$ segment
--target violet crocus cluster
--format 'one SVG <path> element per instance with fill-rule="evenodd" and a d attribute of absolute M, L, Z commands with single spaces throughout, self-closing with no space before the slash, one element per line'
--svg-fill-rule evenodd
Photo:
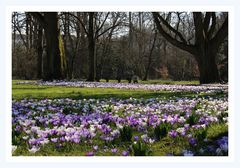
<path fill-rule="evenodd" d="M 91 150 L 86 152 L 85 156 L 93 156 L 104 148 L 93 143 L 96 141 L 102 141 L 102 144 L 110 144 L 121 137 L 120 130 L 125 126 L 129 126 L 134 130 L 133 141 L 141 141 L 149 145 L 157 143 L 155 137 L 150 134 L 149 130 L 153 130 L 156 126 L 167 122 L 171 127 L 167 135 L 173 139 L 179 137 L 183 137 L 193 146 L 198 143 L 196 139 L 191 136 L 194 130 L 203 129 L 212 124 L 223 123 L 228 125 L 228 104 L 227 97 L 217 98 L 218 99 L 208 98 L 183 98 L 168 100 L 164 100 L 156 98 L 148 99 L 136 99 L 132 98 L 128 99 L 85 99 L 77 100 L 65 98 L 66 99 L 47 99 L 37 100 L 35 99 L 13 100 L 12 105 L 12 117 L 13 133 L 22 143 L 26 143 L 27 149 L 31 155 L 40 151 L 44 146 L 52 144 L 59 148 L 64 144 L 89 144 Z M 120 148 L 116 145 L 105 149 L 114 155 L 119 155 L 128 156 L 132 154 L 128 146 L 124 149 Z M 216 155 L 222 155 L 227 152 L 228 148 L 227 137 L 224 137 L 217 141 L 218 147 L 215 151 Z M 197 116 L 198 120 L 192 125 L 187 122 L 193 112 Z M 182 154 L 187 156 L 194 155 L 194 150 L 193 152 L 186 149 Z M 13 144 L 14 146 L 13 151 L 18 150 L 17 145 Z"/>

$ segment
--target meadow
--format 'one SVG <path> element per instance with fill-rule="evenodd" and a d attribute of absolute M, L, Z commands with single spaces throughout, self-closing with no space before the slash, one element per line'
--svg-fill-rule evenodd
<path fill-rule="evenodd" d="M 84 82 L 74 81 L 70 82 L 64 81 L 45 82 L 37 81 L 27 81 L 13 80 L 12 85 L 12 156 L 60 156 L 221 156 L 228 155 L 228 89 L 227 85 L 216 84 L 200 85 L 195 81 L 188 82 L 182 81 L 145 81 L 138 84 L 129 84 L 126 82 L 120 84 L 114 81 L 108 83 L 102 82 Z"/>

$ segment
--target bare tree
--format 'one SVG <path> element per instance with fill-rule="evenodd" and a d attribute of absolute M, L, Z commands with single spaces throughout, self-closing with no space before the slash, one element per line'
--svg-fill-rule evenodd
<path fill-rule="evenodd" d="M 106 33 L 110 31 L 114 28 L 120 25 L 120 21 L 118 24 L 110 25 L 107 27 L 104 26 L 109 16 L 110 12 L 88 12 L 88 27 L 86 26 L 82 20 L 74 15 L 72 16 L 75 16 L 81 24 L 83 29 L 85 32 L 88 38 L 88 49 L 89 57 L 88 55 L 89 63 L 89 69 L 87 81 L 95 81 L 96 79 L 96 52 L 95 54 L 96 47 L 96 43 L 97 39 Z"/>
<path fill-rule="evenodd" d="M 216 30 L 216 20 L 217 20 L 215 12 L 208 12 L 204 13 L 198 12 L 193 12 L 194 27 L 195 29 L 194 44 L 190 44 L 184 37 L 182 33 L 176 29 L 172 27 L 172 25 L 165 20 L 159 13 L 153 11 L 154 20 L 158 30 L 165 39 L 173 45 L 192 54 L 198 63 L 198 67 L 200 72 L 200 84 L 206 83 L 219 82 L 220 80 L 217 67 L 216 61 L 216 57 L 219 47 L 228 35 L 228 17 L 226 17 L 224 22 L 218 30 Z"/>

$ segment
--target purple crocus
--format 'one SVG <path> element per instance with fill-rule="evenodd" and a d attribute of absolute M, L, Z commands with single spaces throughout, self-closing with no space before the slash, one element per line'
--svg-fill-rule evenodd
<path fill-rule="evenodd" d="M 139 139 L 139 137 L 138 136 L 134 136 L 133 139 L 134 141 L 138 141 Z"/>
<path fill-rule="evenodd" d="M 73 138 L 72 141 L 77 144 L 81 141 L 80 140 L 79 138 Z"/>
<path fill-rule="evenodd" d="M 86 153 L 85 156 L 94 156 L 94 152 L 90 151 Z"/>
<path fill-rule="evenodd" d="M 122 156 L 128 156 L 129 154 L 129 152 L 127 151 L 123 151 L 122 154 Z"/>
<path fill-rule="evenodd" d="M 94 151 L 97 151 L 98 150 L 98 146 L 96 145 L 97 146 L 93 146 Z"/>
<path fill-rule="evenodd" d="M 195 146 L 197 143 L 196 139 L 191 137 L 191 138 L 188 139 L 189 144 L 193 146 Z"/>
<path fill-rule="evenodd" d="M 171 130 L 169 133 L 169 136 L 173 138 L 175 138 L 177 136 L 177 132 L 175 130 Z"/>
<path fill-rule="evenodd" d="M 51 142 L 52 142 L 56 143 L 58 140 L 58 138 L 51 138 Z"/>
<path fill-rule="evenodd" d="M 115 154 L 117 153 L 118 149 L 117 148 L 113 148 L 112 150 L 111 148 L 111 152 Z"/>

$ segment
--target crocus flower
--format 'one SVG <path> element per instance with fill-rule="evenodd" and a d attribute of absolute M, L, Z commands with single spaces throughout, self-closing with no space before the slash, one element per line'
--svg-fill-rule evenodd
<path fill-rule="evenodd" d="M 194 155 L 192 151 L 188 150 L 183 150 L 183 155 L 186 156 L 193 156 Z"/>
<path fill-rule="evenodd" d="M 28 150 L 31 154 L 33 154 L 37 152 L 37 150 L 38 152 L 40 148 L 35 146 L 32 147 L 32 148 Z"/>
<path fill-rule="evenodd" d="M 115 154 L 116 152 L 117 154 L 118 149 L 117 148 L 113 148 L 112 150 L 111 148 L 111 152 Z"/>
<path fill-rule="evenodd" d="M 191 144 L 193 146 L 195 146 L 197 143 L 196 139 L 192 137 L 188 139 L 190 145 Z"/>
<path fill-rule="evenodd" d="M 138 136 L 134 136 L 133 139 L 134 141 L 138 141 L 139 139 L 139 137 Z"/>
<path fill-rule="evenodd" d="M 90 151 L 91 152 L 88 152 L 84 155 L 87 156 L 94 156 L 94 152 Z"/>
<path fill-rule="evenodd" d="M 98 146 L 96 145 L 97 146 L 93 146 L 93 148 L 96 152 L 98 150 Z"/>
<path fill-rule="evenodd" d="M 122 154 L 122 156 L 128 156 L 129 154 L 129 152 L 127 151 L 123 151 Z"/>
<path fill-rule="evenodd" d="M 51 138 L 51 142 L 55 142 L 55 144 L 58 140 L 58 138 Z"/>
<path fill-rule="evenodd" d="M 169 133 L 169 136 L 173 138 L 175 138 L 177 136 L 177 132 L 175 130 L 171 130 Z"/>

